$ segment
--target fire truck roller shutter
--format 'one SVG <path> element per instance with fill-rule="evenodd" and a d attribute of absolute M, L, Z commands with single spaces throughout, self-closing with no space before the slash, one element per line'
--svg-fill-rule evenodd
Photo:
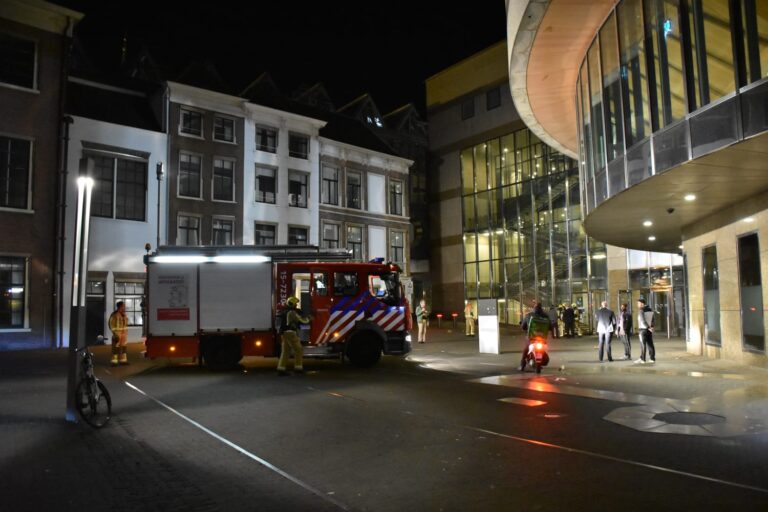
<path fill-rule="evenodd" d="M 354 331 L 346 343 L 345 352 L 347 357 L 354 366 L 365 368 L 374 366 L 380 360 L 385 334 L 378 325 L 365 321 L 360 321 L 355 324 Z"/>

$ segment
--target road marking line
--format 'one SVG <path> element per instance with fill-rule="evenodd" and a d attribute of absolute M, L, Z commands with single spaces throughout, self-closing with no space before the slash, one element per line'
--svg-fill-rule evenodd
<path fill-rule="evenodd" d="M 591 457 L 649 469 L 678 475 L 734 487 L 758 492 L 768 494 L 768 489 L 738 483 L 697 474 L 631 460 L 624 459 L 580 449 L 563 446 L 541 441 L 496 432 L 476 427 L 469 426 L 465 426 L 467 429 L 495 436 L 509 439 L 538 446 L 584 455 Z"/>
<path fill-rule="evenodd" d="M 329 496 L 325 493 L 296 478 L 265 460 L 255 455 L 234 443 L 226 439 L 194 420 L 188 417 L 156 398 L 150 395 L 127 381 L 124 383 L 130 388 L 143 395 L 174 414 L 221 442 L 278 474 L 308 491 L 318 496 L 344 510 L 349 510 L 346 506 Z"/>

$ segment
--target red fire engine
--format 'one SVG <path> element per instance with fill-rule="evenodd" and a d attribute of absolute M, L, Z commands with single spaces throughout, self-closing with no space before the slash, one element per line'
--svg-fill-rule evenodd
<path fill-rule="evenodd" d="M 376 364 L 382 354 L 407 354 L 411 348 L 411 316 L 397 266 L 379 261 L 368 263 L 288 261 L 298 256 L 282 250 L 260 250 L 244 247 L 188 249 L 167 247 L 146 256 L 148 298 L 147 302 L 146 357 L 153 358 L 192 357 L 214 369 L 235 367 L 243 356 L 278 356 L 280 347 L 276 317 L 290 295 L 299 298 L 301 312 L 312 316 L 312 322 L 299 332 L 306 357 L 345 357 L 356 366 L 367 367 Z M 342 252 L 316 251 L 318 259 L 337 259 Z"/>

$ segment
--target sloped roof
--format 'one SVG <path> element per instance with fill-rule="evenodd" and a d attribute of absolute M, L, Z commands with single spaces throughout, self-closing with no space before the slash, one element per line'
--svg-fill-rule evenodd
<path fill-rule="evenodd" d="M 194 62 L 188 65 L 173 81 L 184 84 L 212 91 L 228 94 L 233 92 L 230 87 L 224 80 L 213 63 L 209 61 L 203 62 Z"/>

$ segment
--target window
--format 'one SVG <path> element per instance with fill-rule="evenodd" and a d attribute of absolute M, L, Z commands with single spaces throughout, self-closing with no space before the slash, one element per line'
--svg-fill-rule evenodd
<path fill-rule="evenodd" d="M 201 198 L 201 181 L 202 177 L 201 168 L 201 156 L 184 153 L 180 153 L 178 185 L 178 195 L 184 197 Z"/>
<path fill-rule="evenodd" d="M 214 158 L 213 179 L 213 200 L 234 202 L 234 160 L 219 158 Z"/>
<path fill-rule="evenodd" d="M 200 245 L 200 218 L 195 216 L 179 214 L 178 219 L 177 245 L 182 246 L 193 246 Z"/>
<path fill-rule="evenodd" d="M 757 234 L 749 234 L 738 239 L 738 254 L 739 282 L 741 305 L 741 316 L 744 347 L 749 350 L 760 351 L 765 351 L 762 291 L 759 242 Z"/>
<path fill-rule="evenodd" d="M 470 98 L 461 104 L 461 119 L 464 120 L 474 117 L 475 113 L 474 108 L 474 98 Z"/>
<path fill-rule="evenodd" d="M 288 245 L 307 245 L 308 241 L 308 229 L 304 227 L 289 227 L 288 232 Z"/>
<path fill-rule="evenodd" d="M 334 272 L 334 295 L 339 296 L 356 296 L 358 292 L 358 277 L 356 272 Z"/>
<path fill-rule="evenodd" d="M 743 47 L 746 55 L 743 59 L 746 66 L 746 79 L 748 83 L 755 82 L 768 75 L 768 5 L 758 0 L 741 0 L 742 30 L 744 37 Z"/>
<path fill-rule="evenodd" d="M 306 173 L 295 171 L 289 171 L 289 206 L 307 208 L 308 183 L 308 176 Z"/>
<path fill-rule="evenodd" d="M 87 287 L 86 291 L 87 295 L 105 296 L 105 282 L 98 280 L 87 280 Z"/>
<path fill-rule="evenodd" d="M 309 148 L 309 139 L 307 136 L 291 133 L 289 136 L 289 155 L 292 157 L 306 159 L 308 158 Z"/>
<path fill-rule="evenodd" d="M 213 135 L 215 140 L 227 142 L 235 142 L 235 123 L 234 119 L 218 116 L 214 116 L 214 133 Z"/>
<path fill-rule="evenodd" d="M 351 250 L 353 260 L 363 260 L 363 228 L 360 226 L 347 226 L 347 249 Z"/>
<path fill-rule="evenodd" d="M 254 245 L 268 245 L 270 246 L 275 245 L 275 235 L 276 227 L 275 225 L 255 223 L 254 236 Z"/>
<path fill-rule="evenodd" d="M 389 187 L 390 196 L 389 207 L 389 213 L 395 215 L 403 215 L 403 182 L 398 180 L 390 180 Z"/>
<path fill-rule="evenodd" d="M 202 126 L 202 121 L 203 117 L 202 113 L 192 110 L 187 109 L 182 107 L 180 110 L 180 127 L 179 129 L 180 133 L 199 137 L 203 137 Z"/>
<path fill-rule="evenodd" d="M 25 313 L 26 269 L 26 258 L 20 257 L 0 256 L 0 329 L 25 328 Z"/>
<path fill-rule="evenodd" d="M 689 11 L 689 19 L 691 38 L 691 47 L 693 55 L 693 80 L 696 86 L 696 107 L 704 106 L 734 91 L 735 87 L 735 75 L 733 71 L 732 34 L 730 28 L 730 18 L 729 3 L 721 0 L 696 0 Z"/>
<path fill-rule="evenodd" d="M 501 91 L 499 86 L 490 90 L 486 94 L 486 104 L 487 110 L 491 110 L 496 108 L 500 106 L 501 102 Z"/>
<path fill-rule="evenodd" d="M 622 121 L 618 48 L 615 43 L 618 37 L 617 32 L 615 14 L 612 13 L 599 33 L 601 54 L 604 104 L 607 158 L 609 162 L 623 153 L 623 125 Z"/>
<path fill-rule="evenodd" d="M 255 177 L 256 184 L 255 197 L 256 202 L 275 204 L 276 192 L 276 169 L 272 168 L 262 167 L 256 166 Z"/>
<path fill-rule="evenodd" d="M 115 281 L 114 297 L 116 310 L 117 302 L 124 301 L 129 326 L 141 326 L 143 323 L 142 311 L 141 304 L 143 300 L 144 290 L 144 284 L 141 282 L 133 282 Z"/>
<path fill-rule="evenodd" d="M 404 231 L 391 231 L 390 240 L 390 259 L 391 261 L 402 265 L 404 262 Z"/>
<path fill-rule="evenodd" d="M 648 91 L 646 63 L 646 53 L 641 0 L 625 0 L 618 4 L 617 10 L 620 41 L 620 73 L 622 80 L 624 118 L 627 148 L 651 134 L 651 128 L 648 97 Z M 587 104 L 589 96 L 585 95 L 581 101 Z M 588 85 L 582 82 L 582 89 Z"/>
<path fill-rule="evenodd" d="M 256 126 L 256 150 L 274 153 L 276 153 L 278 131 L 273 128 L 262 126 Z"/>
<path fill-rule="evenodd" d="M 338 186 L 339 182 L 338 177 L 339 169 L 328 166 L 323 166 L 322 172 L 321 201 L 325 204 L 338 205 Z"/>
<path fill-rule="evenodd" d="M 87 156 L 94 161 L 93 172 L 94 185 L 92 196 L 91 214 L 95 216 L 120 219 L 144 221 L 146 216 L 147 163 L 145 161 L 131 160 L 122 158 L 88 154 Z"/>
<path fill-rule="evenodd" d="M 321 272 L 313 272 L 314 290 L 314 294 L 318 296 L 328 296 L 327 278 L 327 274 Z"/>
<path fill-rule="evenodd" d="M 214 217 L 212 223 L 212 245 L 232 245 L 233 243 L 234 220 L 219 218 Z"/>
<path fill-rule="evenodd" d="M 31 145 L 30 141 L 6 137 L 0 137 L 0 207 L 8 208 L 29 209 L 30 165 Z"/>
<path fill-rule="evenodd" d="M 30 89 L 34 89 L 36 85 L 36 45 L 34 42 L 25 40 L 6 34 L 0 34 L 0 82 Z"/>
<path fill-rule="evenodd" d="M 711 246 L 703 249 L 702 256 L 703 278 L 704 304 L 705 342 L 711 344 L 720 345 L 721 341 L 720 324 L 719 281 L 717 254 L 716 246 Z"/>
<path fill-rule="evenodd" d="M 327 248 L 334 249 L 339 248 L 339 225 L 330 223 L 324 223 L 322 233 L 322 247 Z"/>
<path fill-rule="evenodd" d="M 347 191 L 346 204 L 347 208 L 362 209 L 362 180 L 361 173 L 357 172 L 347 172 Z"/>

